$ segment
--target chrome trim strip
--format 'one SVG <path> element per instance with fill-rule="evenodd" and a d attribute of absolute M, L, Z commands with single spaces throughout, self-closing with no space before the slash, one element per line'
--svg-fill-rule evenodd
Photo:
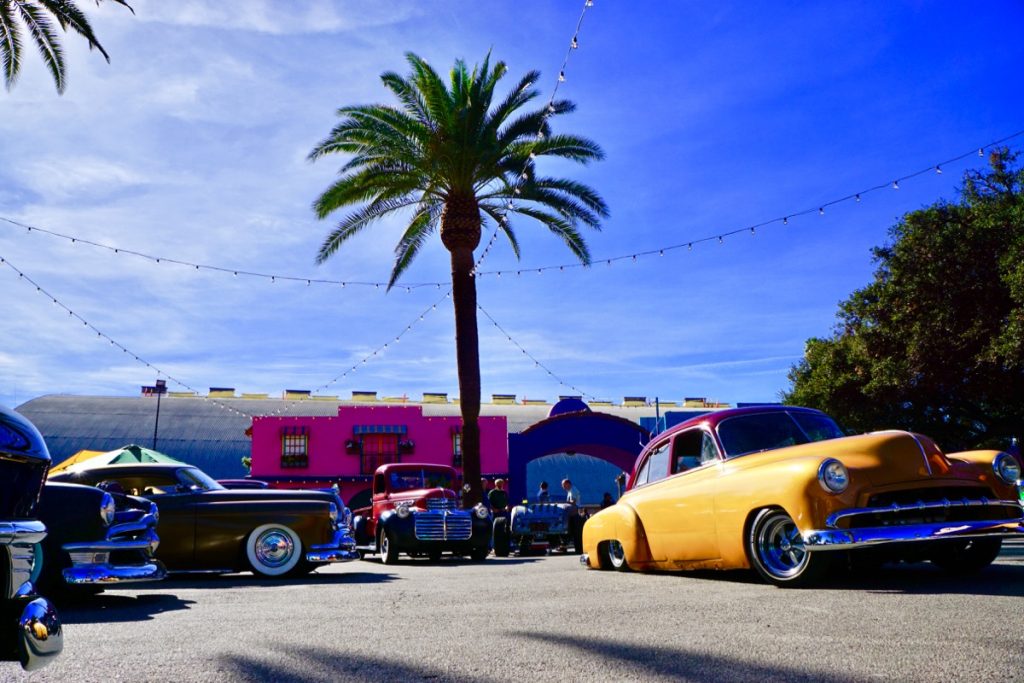
<path fill-rule="evenodd" d="M 29 545 L 41 542 L 45 537 L 47 532 L 44 524 L 37 520 L 28 520 L 24 521 L 0 522 L 0 544 L 6 545 L 15 544 L 25 544 Z"/>
<path fill-rule="evenodd" d="M 928 460 L 927 454 L 924 449 L 923 445 L 918 438 L 917 435 L 911 432 L 907 432 L 915 442 L 918 446 L 925 464 L 928 475 L 931 476 L 933 475 L 932 469 Z"/>
<path fill-rule="evenodd" d="M 109 538 L 102 541 L 73 543 L 66 544 L 61 547 L 69 553 L 96 552 L 106 552 L 122 550 L 145 550 L 150 549 L 155 550 L 159 542 L 159 538 L 153 529 L 147 529 L 144 537 L 132 539 L 125 539 Z"/>
<path fill-rule="evenodd" d="M 582 553 L 579 558 L 580 564 L 585 567 L 589 567 L 589 555 L 586 553 Z"/>
<path fill-rule="evenodd" d="M 112 539 L 117 536 L 127 534 L 135 533 L 149 529 L 156 526 L 158 518 L 156 514 L 148 513 L 138 520 L 119 524 L 109 527 L 106 536 L 107 539 Z"/>
<path fill-rule="evenodd" d="M 894 543 L 930 541 L 953 538 L 992 537 L 1024 537 L 1024 522 L 1000 520 L 996 521 L 988 521 L 947 522 L 840 530 L 836 529 L 814 530 L 802 533 L 805 548 L 809 551 L 843 550 Z"/>
<path fill-rule="evenodd" d="M 968 507 L 1008 507 L 1017 508 L 1020 514 L 1017 519 L 1024 519 L 1024 510 L 1019 501 L 981 498 L 977 500 L 966 498 L 958 500 L 944 499 L 940 501 L 930 502 L 919 502 L 914 504 L 904 505 L 894 503 L 890 506 L 869 508 L 852 508 L 835 512 L 826 518 L 826 527 L 836 528 L 839 520 L 858 515 L 881 514 L 938 509 Z M 1004 522 L 1013 520 L 1000 520 Z"/>
<path fill-rule="evenodd" d="M 163 580 L 167 575 L 167 571 L 164 565 L 158 560 L 153 560 L 141 565 L 111 565 L 107 563 L 77 565 L 63 570 L 63 575 L 66 582 L 71 585 L 82 585 L 124 583 Z"/>

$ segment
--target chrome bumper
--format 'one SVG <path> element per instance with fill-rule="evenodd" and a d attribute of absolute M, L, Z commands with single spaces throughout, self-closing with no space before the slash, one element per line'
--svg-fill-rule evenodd
<path fill-rule="evenodd" d="M 54 607 L 44 598 L 36 598 L 26 604 L 18 621 L 17 641 L 19 660 L 23 668 L 28 671 L 37 670 L 50 663 L 63 650 L 63 634 L 60 619 Z"/>
<path fill-rule="evenodd" d="M 1024 523 L 1018 521 L 981 521 L 943 522 L 849 529 L 813 530 L 802 534 L 806 550 L 811 551 L 844 550 L 895 543 L 933 541 L 945 539 L 980 537 L 1024 537 Z"/>
<path fill-rule="evenodd" d="M 151 513 L 138 522 L 114 526 L 109 530 L 107 539 L 96 542 L 70 543 L 61 547 L 71 557 L 72 567 L 63 570 L 64 581 L 71 585 L 99 585 L 160 580 L 166 577 L 167 571 L 164 565 L 152 557 L 159 544 L 159 539 L 153 528 L 158 517 Z M 118 551 L 139 551 L 145 559 L 140 564 L 113 565 L 109 563 L 110 553 Z M 145 530 L 144 534 L 137 538 L 119 538 L 117 536 Z"/>
<path fill-rule="evenodd" d="M 315 563 L 329 563 L 342 562 L 359 559 L 355 541 L 351 536 L 347 528 L 341 528 L 336 530 L 330 543 L 319 545 L 311 545 L 305 557 L 308 562 Z"/>

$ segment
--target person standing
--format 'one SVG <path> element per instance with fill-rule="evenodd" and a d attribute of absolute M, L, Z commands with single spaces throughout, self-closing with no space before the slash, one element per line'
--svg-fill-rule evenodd
<path fill-rule="evenodd" d="M 537 502 L 544 503 L 550 502 L 549 485 L 547 481 L 542 481 L 539 486 L 539 489 L 537 493 Z"/>
<path fill-rule="evenodd" d="M 579 489 L 572 484 L 571 480 L 567 478 L 562 480 L 561 484 L 564 491 L 566 491 L 566 502 L 576 505 L 578 507 L 581 503 L 581 495 Z"/>
<path fill-rule="evenodd" d="M 492 512 L 496 515 L 504 514 L 508 506 L 508 495 L 505 489 L 505 480 L 500 478 L 495 480 L 494 488 L 487 493 L 487 496 Z"/>

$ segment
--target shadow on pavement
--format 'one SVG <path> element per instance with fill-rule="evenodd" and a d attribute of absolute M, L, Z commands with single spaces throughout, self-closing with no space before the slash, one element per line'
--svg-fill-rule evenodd
<path fill-rule="evenodd" d="M 873 570 L 857 573 L 847 570 L 839 570 L 820 584 L 809 588 L 784 590 L 812 591 L 816 589 L 862 591 L 878 593 L 931 594 L 953 594 L 1015 597 L 1024 597 L 1024 564 L 999 563 L 1013 558 L 1014 552 L 1024 558 L 1024 548 L 1018 548 L 1009 554 L 1004 550 L 997 563 L 975 574 L 967 576 L 953 576 L 928 563 L 900 564 L 887 564 Z M 754 571 L 717 571 L 701 570 L 686 572 L 659 572 L 660 575 L 709 580 L 721 582 L 768 586 Z"/>
<path fill-rule="evenodd" d="M 623 664 L 642 678 L 659 676 L 684 681 L 715 681 L 725 683 L 780 681 L 791 683 L 859 683 L 868 679 L 817 671 L 811 672 L 795 668 L 757 663 L 669 646 L 652 647 L 629 644 L 591 637 L 582 638 L 551 633 L 520 632 L 509 632 L 510 637 L 533 640 L 545 646 L 555 645 L 575 649 L 579 654 L 577 659 L 599 657 L 611 663 Z"/>
<path fill-rule="evenodd" d="M 62 621 L 67 624 L 79 624 L 144 621 L 150 620 L 160 613 L 190 609 L 194 601 L 181 599 L 175 595 L 165 594 L 147 594 L 132 596 L 105 593 L 96 595 L 62 596 L 57 603 Z"/>
<path fill-rule="evenodd" d="M 300 585 L 317 586 L 330 585 L 375 584 L 391 582 L 398 578 L 393 575 L 368 572 L 350 571 L 348 572 L 324 574 L 313 573 L 306 576 L 289 578 L 279 578 L 261 577 L 247 573 L 223 574 L 174 574 L 162 582 L 147 584 L 138 584 L 138 587 L 148 587 L 202 589 L 212 589 L 246 587 L 274 588 L 280 586 L 293 586 Z"/>
<path fill-rule="evenodd" d="M 283 683 L 342 681 L 436 681 L 458 683 L 486 680 L 479 675 L 471 676 L 455 675 L 450 670 L 406 664 L 378 657 L 350 656 L 318 648 L 290 648 L 274 655 L 271 661 L 248 657 L 225 655 L 218 660 L 219 668 L 227 668 L 231 673 L 226 677 L 234 680 L 257 681 L 273 681 Z"/>

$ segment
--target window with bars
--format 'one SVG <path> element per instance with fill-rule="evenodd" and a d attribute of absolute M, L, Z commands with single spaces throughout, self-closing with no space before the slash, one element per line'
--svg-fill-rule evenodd
<path fill-rule="evenodd" d="M 304 467 L 308 466 L 308 434 L 302 433 L 294 434 L 285 432 L 282 436 L 282 450 L 281 465 L 283 468 L 294 467 Z"/>
<path fill-rule="evenodd" d="M 452 466 L 457 468 L 462 467 L 463 462 L 462 447 L 462 440 L 460 432 L 454 432 L 452 435 L 452 445 L 453 453 Z"/>

